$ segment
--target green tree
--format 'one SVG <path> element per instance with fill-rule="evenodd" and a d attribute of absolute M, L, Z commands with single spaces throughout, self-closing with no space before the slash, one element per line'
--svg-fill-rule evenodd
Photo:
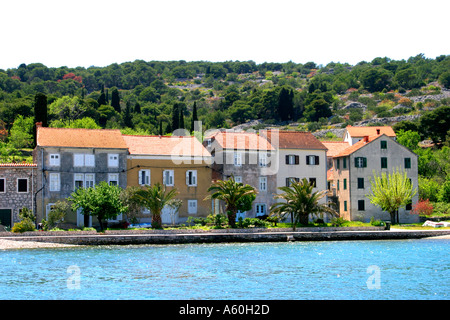
<path fill-rule="evenodd" d="M 420 119 L 420 127 L 424 134 L 431 139 L 436 143 L 445 142 L 447 133 L 450 129 L 450 106 L 441 106 L 433 110 L 424 114 Z"/>
<path fill-rule="evenodd" d="M 111 105 L 115 110 L 115 111 L 119 113 L 121 112 L 120 102 L 120 98 L 119 91 L 118 92 L 117 88 L 113 88 L 111 95 Z"/>
<path fill-rule="evenodd" d="M 381 91 L 386 88 L 390 85 L 391 77 L 391 73 L 385 69 L 378 67 L 374 67 L 376 68 L 371 68 L 363 72 L 360 77 L 360 80 L 364 88 L 371 92 L 377 92 Z"/>
<path fill-rule="evenodd" d="M 195 122 L 198 121 L 197 108 L 196 100 L 195 102 L 194 100 L 192 115 L 190 130 L 191 134 L 194 132 L 195 128 Z"/>
<path fill-rule="evenodd" d="M 397 143 L 398 142 L 409 149 L 413 151 L 417 148 L 418 148 L 418 144 L 421 140 L 420 135 L 418 132 L 409 130 L 408 131 L 400 130 L 396 132 L 397 139 Z"/>
<path fill-rule="evenodd" d="M 402 172 L 397 169 L 388 174 L 382 172 L 380 176 L 374 175 L 372 179 L 370 179 L 371 185 L 371 192 L 366 196 L 370 199 L 371 203 L 379 207 L 384 211 L 387 211 L 390 215 L 392 224 L 399 223 L 398 211 L 401 207 L 405 207 L 412 199 L 417 192 L 417 190 L 412 184 L 407 176 L 406 172 Z"/>
<path fill-rule="evenodd" d="M 206 191 L 213 192 L 204 199 L 216 199 L 224 201 L 229 223 L 232 228 L 234 228 L 236 224 L 236 215 L 238 211 L 247 211 L 251 209 L 252 203 L 256 197 L 257 192 L 255 188 L 249 185 L 245 185 L 241 183 L 237 183 L 234 178 L 232 175 L 228 180 L 219 180 L 215 182 Z"/>
<path fill-rule="evenodd" d="M 102 181 L 94 187 L 86 188 L 79 188 L 75 190 L 67 200 L 72 202 L 72 209 L 75 211 L 80 208 L 83 215 L 98 217 L 97 218 L 100 225 L 100 229 L 104 230 L 103 221 L 106 219 L 115 219 L 120 213 L 126 213 L 128 208 L 122 201 L 121 197 L 120 197 L 122 189 L 116 185 L 110 185 L 106 182 Z"/>
<path fill-rule="evenodd" d="M 162 223 L 161 216 L 163 208 L 167 205 L 171 205 L 176 199 L 178 192 L 176 188 L 171 189 L 167 192 L 164 185 L 157 183 L 152 186 L 146 185 L 141 189 L 136 190 L 134 195 L 134 199 L 140 203 L 144 207 L 150 210 L 152 217 L 151 223 L 153 228 L 158 229 L 162 228 Z"/>
<path fill-rule="evenodd" d="M 287 216 L 290 216 L 293 223 L 293 230 L 295 230 L 297 222 L 303 225 L 308 225 L 309 215 L 318 216 L 324 213 L 334 216 L 338 216 L 337 212 L 333 209 L 325 204 L 320 204 L 318 201 L 327 195 L 325 190 L 313 192 L 313 185 L 304 178 L 300 181 L 292 181 L 290 187 L 278 187 L 283 193 L 274 195 L 274 198 L 284 200 L 281 202 L 277 202 L 271 206 L 271 216 L 278 216 L 279 218 L 283 218 Z"/>
<path fill-rule="evenodd" d="M 25 118 L 21 115 L 18 115 L 14 122 L 10 132 L 9 142 L 12 147 L 18 149 L 26 148 L 32 146 L 33 142 L 33 138 L 34 118 L 32 117 Z"/>
<path fill-rule="evenodd" d="M 173 105 L 172 114 L 172 122 L 171 127 L 172 131 L 174 131 L 180 128 L 180 107 L 178 103 L 176 103 Z"/>

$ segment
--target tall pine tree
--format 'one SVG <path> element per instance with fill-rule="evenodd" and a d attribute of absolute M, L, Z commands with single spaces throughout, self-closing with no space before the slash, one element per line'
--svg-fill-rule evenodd
<path fill-rule="evenodd" d="M 175 103 L 173 107 L 172 114 L 172 124 L 171 128 L 173 132 L 174 131 L 180 128 L 180 119 L 179 104 L 177 103 Z"/>
<path fill-rule="evenodd" d="M 116 87 L 112 90 L 111 99 L 111 106 L 114 107 L 115 111 L 119 113 L 121 112 L 120 103 L 120 98 L 119 93 Z"/>
<path fill-rule="evenodd" d="M 35 114 L 34 121 L 35 123 L 40 122 L 42 123 L 42 127 L 47 127 L 48 125 L 47 99 L 46 95 L 42 93 L 38 93 L 35 95 L 34 108 L 34 116 Z M 36 134 L 37 132 L 35 124 L 33 127 L 33 141 L 34 145 L 32 146 L 36 146 Z"/>
<path fill-rule="evenodd" d="M 194 101 L 192 116 L 190 131 L 192 135 L 193 131 L 194 133 L 195 127 L 195 122 L 198 121 L 197 110 L 197 108 L 196 101 Z"/>

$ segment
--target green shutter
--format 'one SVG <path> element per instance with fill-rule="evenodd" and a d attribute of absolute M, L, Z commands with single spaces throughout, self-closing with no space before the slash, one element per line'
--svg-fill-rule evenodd
<path fill-rule="evenodd" d="M 363 160 L 363 166 L 364 168 L 367 167 L 367 158 L 364 157 Z"/>

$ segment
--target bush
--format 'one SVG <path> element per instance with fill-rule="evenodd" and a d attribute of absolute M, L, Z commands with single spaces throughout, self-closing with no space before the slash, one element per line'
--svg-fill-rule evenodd
<path fill-rule="evenodd" d="M 32 220 L 28 218 L 25 218 L 25 219 L 17 223 L 16 222 L 11 230 L 11 231 L 15 233 L 22 233 L 28 231 L 33 231 L 35 230 L 35 226 Z"/>
<path fill-rule="evenodd" d="M 424 200 L 421 200 L 416 203 L 413 207 L 411 213 L 414 214 L 430 216 L 433 212 L 433 206 L 428 199 Z"/>
<path fill-rule="evenodd" d="M 375 220 L 374 217 L 371 217 L 370 222 L 371 225 L 374 226 L 382 226 L 383 224 L 384 223 L 380 220 Z"/>
<path fill-rule="evenodd" d="M 343 218 L 339 217 L 335 217 L 337 218 L 332 218 L 331 223 L 333 227 L 339 227 L 343 226 L 346 222 L 349 222 Z"/>
<path fill-rule="evenodd" d="M 257 227 L 264 228 L 269 226 L 269 223 L 261 219 L 257 218 L 248 218 L 242 219 L 242 217 L 239 217 L 237 225 L 241 228 L 250 228 L 254 227 L 259 228 Z"/>

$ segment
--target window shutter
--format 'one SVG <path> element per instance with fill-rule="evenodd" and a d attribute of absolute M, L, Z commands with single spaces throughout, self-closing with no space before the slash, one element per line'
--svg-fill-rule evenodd
<path fill-rule="evenodd" d="M 319 156 L 315 156 L 315 165 L 319 165 Z"/>
<path fill-rule="evenodd" d="M 290 178 L 286 178 L 286 186 L 289 187 L 290 185 Z"/>
<path fill-rule="evenodd" d="M 299 163 L 299 156 L 297 155 L 295 155 L 295 164 L 298 165 Z"/>
<path fill-rule="evenodd" d="M 363 160 L 363 166 L 364 168 L 367 167 L 367 158 L 364 157 Z"/>
<path fill-rule="evenodd" d="M 355 160 L 355 167 L 358 167 L 358 157 L 356 157 Z"/>
<path fill-rule="evenodd" d="M 186 185 L 190 186 L 188 185 L 192 184 L 190 182 L 189 175 L 190 177 L 190 171 L 186 171 Z"/>
<path fill-rule="evenodd" d="M 306 156 L 306 164 L 309 165 L 310 163 L 310 157 L 308 156 Z"/>
<path fill-rule="evenodd" d="M 285 158 L 285 164 L 289 164 L 289 155 L 286 155 Z"/>

